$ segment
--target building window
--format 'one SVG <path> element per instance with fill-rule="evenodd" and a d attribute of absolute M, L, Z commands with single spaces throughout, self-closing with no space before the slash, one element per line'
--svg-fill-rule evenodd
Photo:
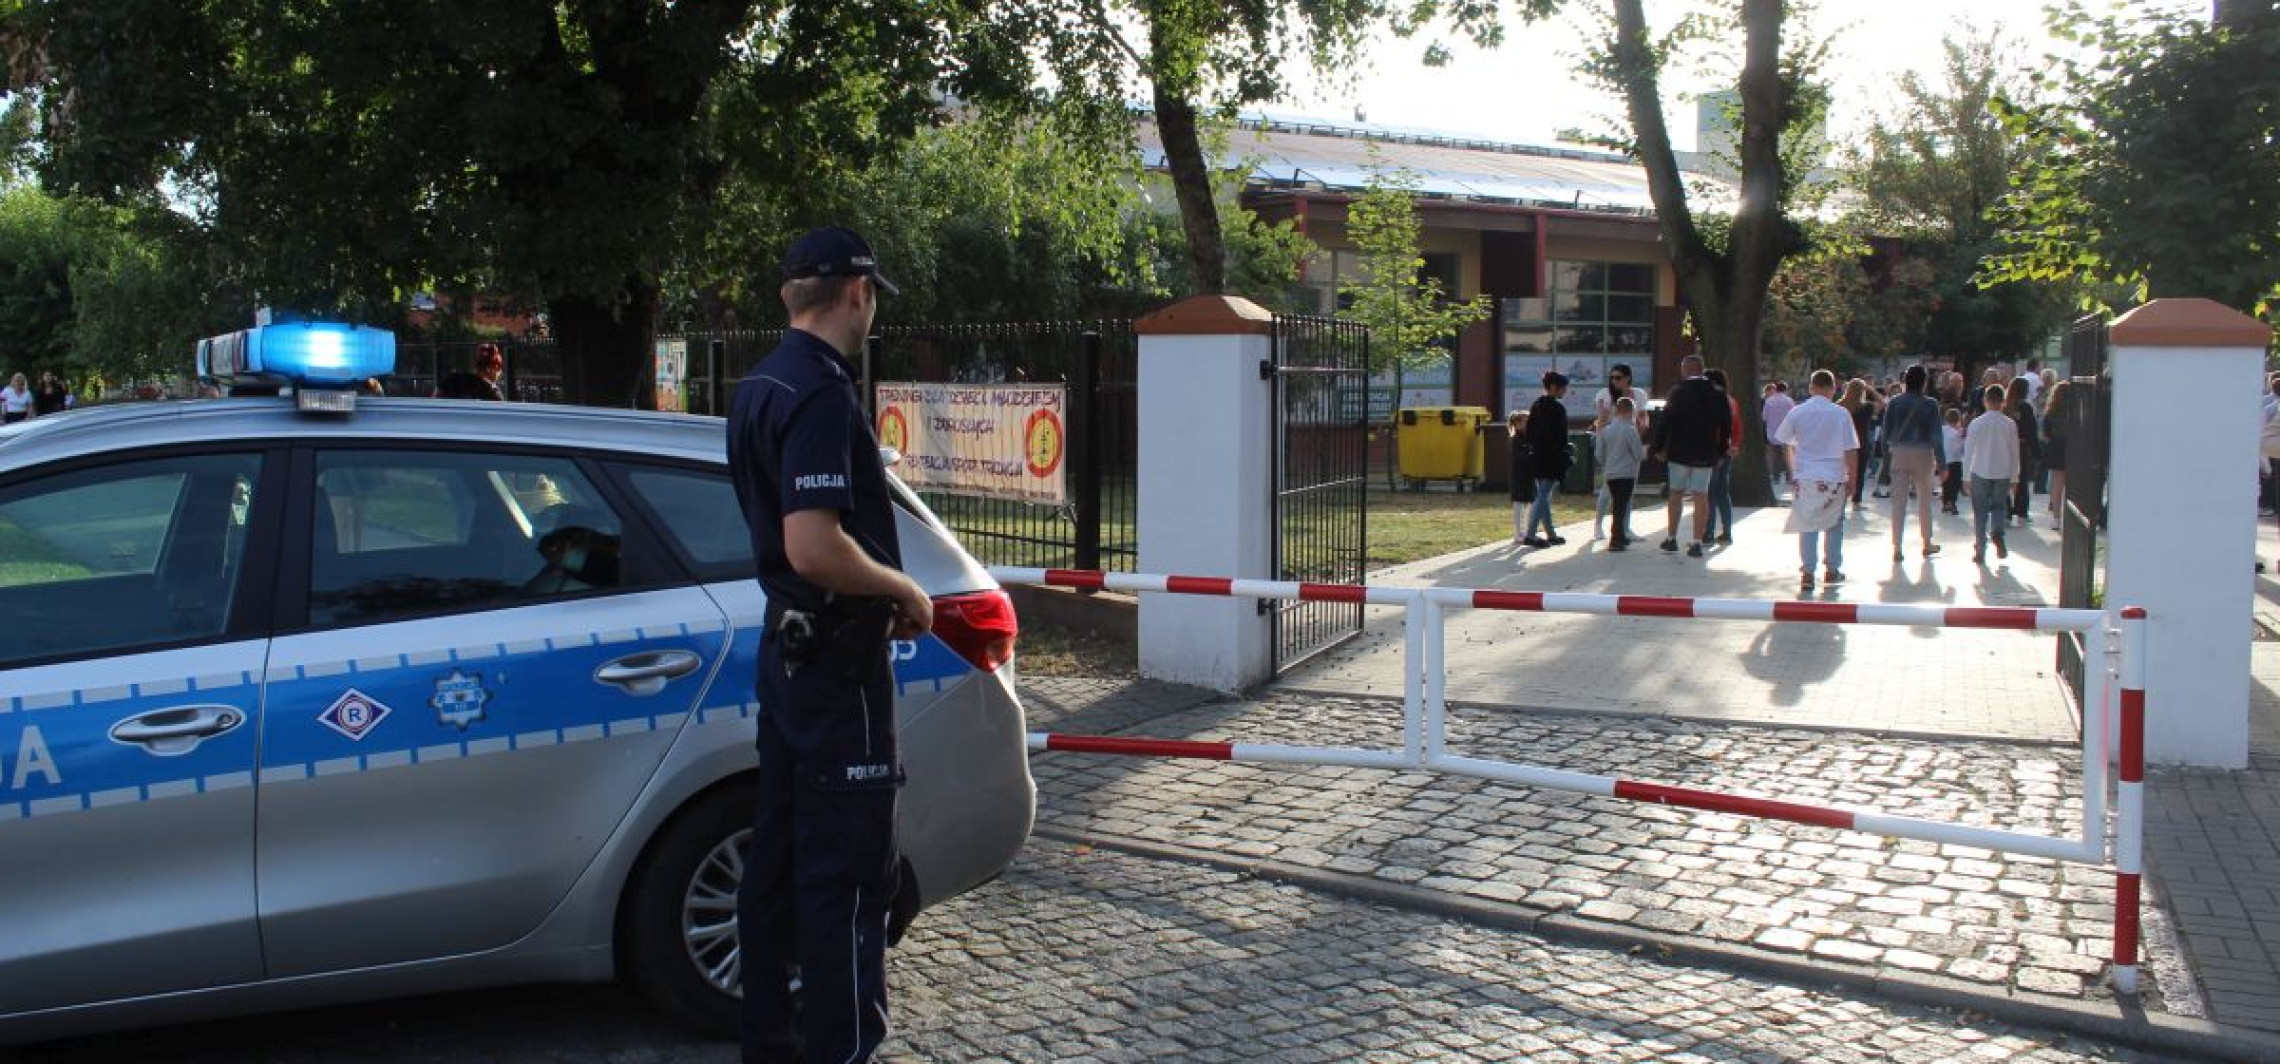
<path fill-rule="evenodd" d="M 1507 410 L 1524 409 L 1540 395 L 1542 374 L 1556 368 L 1571 379 L 1566 403 L 1572 418 L 1589 419 L 1594 395 L 1606 386 L 1608 367 L 1619 362 L 1631 367 L 1636 385 L 1652 391 L 1655 291 L 1655 267 L 1647 264 L 1557 260 L 1547 262 L 1546 296 L 1504 301 L 1504 386 Z"/>
<path fill-rule="evenodd" d="M 1406 369 L 1390 369 L 1373 375 L 1368 386 L 1369 419 L 1374 422 L 1390 422 L 1401 407 L 1453 405 L 1454 401 L 1454 338 L 1433 344 L 1438 354 Z M 1339 286 L 1361 277 L 1364 272 L 1361 253 L 1341 250 L 1323 252 L 1308 260 L 1303 285 L 1314 294 L 1313 309 L 1325 316 L 1338 314 L 1349 308 L 1351 301 L 1339 291 Z M 1420 277 L 1438 279 L 1443 296 L 1454 299 L 1461 295 L 1461 257 L 1455 253 L 1423 252 Z M 1373 337 L 1372 343 L 1387 343 L 1389 338 Z"/>

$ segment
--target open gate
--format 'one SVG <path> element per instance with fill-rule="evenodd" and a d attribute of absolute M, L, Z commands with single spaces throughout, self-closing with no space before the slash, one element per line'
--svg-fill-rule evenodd
<path fill-rule="evenodd" d="M 2071 374 L 2063 408 L 2051 411 L 2065 431 L 2066 488 L 2062 522 L 2059 604 L 2061 608 L 2102 608 L 2103 537 L 2105 528 L 2112 378 L 2108 362 L 2108 323 L 2102 315 L 2089 315 L 2075 321 L 2065 339 Z M 2083 634 L 2070 632 L 2059 634 L 2058 669 L 2076 694 L 2078 707 L 2086 697 Z"/>
<path fill-rule="evenodd" d="M 1362 584 L 1365 573 L 1368 435 L 1368 330 L 1361 324 L 1322 317 L 1276 315 L 1272 357 L 1261 369 L 1271 382 L 1273 579 L 1313 583 Z M 1364 619 L 1361 601 L 1259 601 L 1272 620 L 1273 668 L 1278 674 L 1360 633 Z"/>

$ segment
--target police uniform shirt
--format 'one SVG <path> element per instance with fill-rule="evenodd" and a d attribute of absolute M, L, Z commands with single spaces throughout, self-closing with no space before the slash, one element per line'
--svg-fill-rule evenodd
<path fill-rule="evenodd" d="M 792 569 L 784 543 L 784 516 L 801 510 L 828 509 L 839 512 L 841 528 L 876 562 L 899 569 L 900 559 L 893 509 L 876 440 L 856 394 L 853 369 L 831 345 L 809 332 L 790 328 L 778 346 L 738 383 L 727 426 L 731 475 L 750 530 L 759 579 L 771 602 L 794 608 L 819 609 L 826 594 Z"/>

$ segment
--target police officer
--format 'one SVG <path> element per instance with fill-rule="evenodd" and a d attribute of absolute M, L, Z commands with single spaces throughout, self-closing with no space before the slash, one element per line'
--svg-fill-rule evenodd
<path fill-rule="evenodd" d="M 728 456 L 738 496 L 748 522 L 768 607 L 757 676 L 759 795 L 739 900 L 745 1062 L 866 1061 L 887 1033 L 884 952 L 899 863 L 892 835 L 896 795 L 903 778 L 897 746 L 887 640 L 914 637 L 932 625 L 931 600 L 900 568 L 899 549 L 885 471 L 848 362 L 869 332 L 880 292 L 895 293 L 865 240 L 847 228 L 824 228 L 803 234 L 786 253 L 781 291 L 792 324 L 779 345 L 737 385 L 728 422 Z M 802 986 L 796 1028 L 788 981 L 795 970 Z"/>

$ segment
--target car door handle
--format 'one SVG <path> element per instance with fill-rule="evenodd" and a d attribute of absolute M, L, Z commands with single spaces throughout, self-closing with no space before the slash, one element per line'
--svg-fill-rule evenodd
<path fill-rule="evenodd" d="M 190 752 L 206 739 L 219 736 L 235 729 L 245 721 L 245 715 L 235 707 L 220 705 L 192 705 L 147 712 L 121 721 L 110 729 L 109 735 L 116 742 L 141 746 L 148 752 L 158 756 L 176 756 Z"/>
<path fill-rule="evenodd" d="M 647 696 L 659 693 L 673 680 L 695 671 L 703 662 L 699 655 L 682 649 L 636 653 L 604 664 L 596 672 L 594 677 L 597 682 L 617 686 L 634 696 Z"/>

